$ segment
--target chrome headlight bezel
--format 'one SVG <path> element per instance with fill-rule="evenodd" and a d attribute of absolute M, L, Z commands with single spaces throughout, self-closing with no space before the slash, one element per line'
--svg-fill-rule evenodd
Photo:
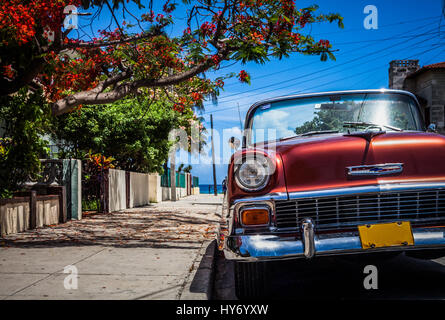
<path fill-rule="evenodd" d="M 239 188 L 245 191 L 250 192 L 254 192 L 259 191 L 265 188 L 268 184 L 273 173 L 271 160 L 266 156 L 259 157 L 248 157 L 238 164 L 235 164 L 234 173 L 235 182 Z M 252 168 L 261 173 L 263 176 L 258 183 L 248 183 L 248 178 L 243 177 L 245 170 L 249 170 L 249 168 L 252 169 Z M 249 179 L 255 180 L 254 177 Z"/>

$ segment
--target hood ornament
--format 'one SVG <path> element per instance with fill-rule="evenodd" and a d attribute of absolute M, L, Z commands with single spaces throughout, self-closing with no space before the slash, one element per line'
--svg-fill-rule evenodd
<path fill-rule="evenodd" d="M 382 130 L 378 131 L 372 130 L 368 130 L 366 131 L 349 132 L 343 135 L 346 136 L 351 136 L 364 138 L 366 141 L 371 142 L 371 141 L 374 137 L 382 134 L 386 134 L 386 131 Z"/>
<path fill-rule="evenodd" d="M 348 176 L 379 176 L 400 173 L 403 171 L 403 163 L 387 163 L 383 164 L 367 165 L 354 166 L 346 167 Z"/>

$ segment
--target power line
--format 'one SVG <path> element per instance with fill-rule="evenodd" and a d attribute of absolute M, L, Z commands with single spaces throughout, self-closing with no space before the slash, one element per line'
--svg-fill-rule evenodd
<path fill-rule="evenodd" d="M 356 77 L 357 76 L 368 73 L 372 71 L 375 71 L 376 67 L 374 67 L 364 71 L 360 71 L 360 73 L 354 75 L 348 76 L 342 77 L 344 78 L 337 79 L 310 87 L 312 89 L 321 87 L 340 81 Z M 441 47 L 441 44 L 437 44 L 434 48 L 432 48 L 422 51 L 423 52 L 418 52 L 408 57 L 407 57 L 403 59 L 407 59 L 418 56 L 425 53 L 436 49 Z M 211 112 L 213 113 L 223 111 L 225 111 L 231 109 L 238 108 L 236 107 L 229 107 L 231 108 L 218 109 Z M 306 88 L 295 92 L 291 92 L 290 94 L 294 94 L 301 93 L 307 90 L 309 88 Z M 242 108 L 251 106 L 251 104 L 241 105 Z M 387 65 L 387 63 L 384 64 L 386 65 L 379 65 L 379 67 L 383 67 Z"/>
<path fill-rule="evenodd" d="M 381 52 L 393 48 L 396 46 L 407 43 L 407 41 L 404 41 L 391 46 L 369 54 L 352 59 L 343 63 L 339 64 L 317 71 L 317 73 L 311 72 L 312 73 L 307 73 L 296 78 L 289 79 L 278 83 L 247 91 L 235 94 L 230 96 L 244 95 L 243 97 L 249 97 L 254 96 L 257 94 L 252 94 L 245 96 L 244 94 L 250 92 L 268 88 L 275 85 L 287 83 L 291 81 L 297 80 L 318 74 L 322 72 L 337 68 L 368 57 L 372 55 L 379 54 L 376 58 L 368 59 L 367 62 L 374 61 L 386 56 L 392 54 L 393 50 L 388 53 L 384 55 L 381 55 Z M 299 82 L 261 92 L 262 94 L 297 85 L 304 82 L 300 81 Z M 421 40 L 413 44 L 401 49 L 416 48 L 416 45 L 423 43 L 434 38 L 435 37 L 429 37 L 431 38 Z M 318 75 L 314 78 L 303 81 L 305 82 L 312 81 L 318 79 L 323 78 L 333 73 L 326 73 Z M 223 105 L 239 99 L 230 99 L 228 100 L 222 101 Z"/>
<path fill-rule="evenodd" d="M 317 88 L 330 84 L 343 80 L 351 78 L 352 77 L 347 76 L 340 79 L 336 79 L 318 86 L 312 86 L 309 88 Z M 420 55 L 433 50 L 437 49 L 437 48 L 439 45 L 437 47 L 426 50 L 419 53 L 417 53 L 408 57 L 403 58 L 402 60 L 409 59 L 416 56 Z M 306 88 L 304 89 L 298 91 L 292 92 L 289 94 L 296 94 L 305 92 L 308 88 Z M 370 69 L 369 69 L 366 71 L 362 71 L 361 74 L 373 71 L 375 71 L 376 68 L 374 67 Z M 383 67 L 387 65 L 387 64 L 383 65 L 381 65 L 378 67 Z"/>
<path fill-rule="evenodd" d="M 397 25 L 407 24 L 416 23 L 420 21 L 421 21 L 440 18 L 443 15 L 437 15 L 435 16 L 427 17 L 419 19 L 411 20 L 413 19 L 408 20 L 404 20 L 390 24 L 383 25 L 379 25 L 379 29 L 380 29 Z M 351 30 L 337 31 L 329 32 L 325 33 L 321 33 L 313 34 L 313 36 L 318 35 L 326 35 L 330 34 L 343 33 L 354 32 L 359 30 L 363 30 L 363 26 L 358 28 L 350 29 Z"/>
<path fill-rule="evenodd" d="M 444 43 L 443 43 L 432 44 L 434 45 L 421 46 L 424 47 L 430 47 L 428 48 L 435 47 L 430 51 L 438 50 L 436 49 L 441 49 L 441 47 Z M 368 88 L 372 88 L 374 85 L 375 84 L 379 82 L 384 78 L 386 78 L 386 75 L 381 77 L 378 80 L 371 83 L 368 83 L 367 86 Z M 363 82 L 363 80 L 361 79 L 349 86 L 352 88 L 353 88 L 358 85 L 358 84 Z M 433 59 L 434 59 L 442 53 L 445 52 L 445 50 L 442 50 L 432 58 L 428 59 L 428 61 L 431 61 Z M 428 64 L 430 62 L 425 62 L 425 64 Z M 367 74 L 363 74 L 365 75 L 366 78 L 367 76 Z"/>
<path fill-rule="evenodd" d="M 386 41 L 394 39 L 396 37 L 408 37 L 405 35 L 415 31 L 418 31 L 426 27 L 436 23 L 436 21 L 434 21 L 419 27 L 417 27 L 404 32 L 395 34 L 391 37 L 383 39 L 378 39 L 375 41 L 379 40 L 382 41 Z M 282 70 L 269 73 L 252 78 L 253 80 L 257 80 L 266 77 L 276 75 L 277 73 L 281 73 L 293 70 L 300 68 L 305 67 L 312 64 L 312 63 L 313 62 L 297 66 L 291 68 L 287 68 Z M 363 48 L 367 48 L 367 46 L 364 46 L 357 49 L 353 49 L 342 52 L 341 52 L 337 55 L 340 55 L 348 53 L 352 51 L 359 50 Z M 240 83 L 230 83 L 225 85 L 225 88 L 235 85 L 240 85 Z M 358 41 L 354 43 L 360 44 L 364 41 Z M 436 29 L 434 27 L 431 31 Z M 333 43 L 337 46 L 338 44 Z M 440 16 L 436 16 L 436 18 L 438 17 Z M 373 41 L 375 40 L 371 40 L 369 41 Z M 417 22 L 420 20 L 416 21 Z"/>
<path fill-rule="evenodd" d="M 271 84 L 257 88 L 249 90 L 244 91 L 240 93 L 231 94 L 226 96 L 219 101 L 222 102 L 226 102 L 233 101 L 233 99 L 225 100 L 230 97 L 238 96 L 238 95 L 256 91 L 268 88 L 292 81 L 307 77 L 313 74 L 313 71 L 300 76 L 282 81 Z M 386 50 L 391 49 L 395 46 L 406 43 L 420 36 L 417 34 L 410 36 L 411 39 L 402 41 L 379 50 L 371 53 L 366 56 L 362 56 L 355 58 L 343 63 L 328 67 L 316 72 L 323 72 L 347 64 L 351 63 L 364 58 L 370 55 L 378 54 L 382 51 Z M 432 34 L 438 34 L 438 31 L 432 32 L 436 28 L 428 30 Z M 361 49 L 369 47 L 367 45 L 361 48 Z M 435 37 L 427 39 L 428 41 Z M 423 43 L 425 40 L 422 40 Z"/>
<path fill-rule="evenodd" d="M 414 20 L 410 19 L 411 20 L 405 20 L 390 24 L 384 25 L 380 25 L 379 28 L 380 29 L 387 27 L 391 27 L 391 26 L 407 24 L 418 23 L 425 20 L 436 19 L 442 17 L 442 15 L 437 16 L 427 17 L 423 18 Z M 362 26 L 361 28 L 356 28 L 348 30 L 335 31 L 331 32 L 323 33 L 311 34 L 311 36 L 325 35 L 334 34 L 353 32 L 354 32 L 358 30 L 363 30 Z M 221 67 L 220 69 L 226 68 L 232 66 L 239 62 L 235 62 L 228 65 Z M 422 26 L 421 28 L 423 28 L 436 22 L 433 22 Z M 290 69 L 280 70 L 279 72 L 282 72 Z M 227 84 L 229 85 L 233 85 L 238 84 L 236 83 L 234 84 Z M 255 77 L 254 79 L 259 79 L 259 77 Z M 417 28 L 413 30 L 418 30 Z M 376 41 L 379 40 L 378 38 Z"/>
<path fill-rule="evenodd" d="M 344 45 L 360 43 L 375 42 L 387 41 L 392 40 L 395 38 L 393 37 L 389 37 L 385 38 L 375 39 L 356 41 L 346 42 L 340 43 L 336 43 L 336 45 Z M 427 32 L 419 34 L 414 35 L 415 36 L 420 36 L 425 35 L 436 34 L 440 32 L 438 31 L 434 31 L 436 32 Z M 413 35 L 412 36 L 399 36 L 397 37 L 398 39 L 409 38 L 413 37 Z M 433 30 L 436 28 L 432 29 Z"/>

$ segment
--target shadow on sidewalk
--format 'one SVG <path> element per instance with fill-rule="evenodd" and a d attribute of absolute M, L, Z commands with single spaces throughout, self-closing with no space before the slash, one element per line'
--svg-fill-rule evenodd
<path fill-rule="evenodd" d="M 207 247 L 204 254 L 201 259 L 199 266 L 195 274 L 190 286 L 190 293 L 200 293 L 205 294 L 209 301 L 212 297 L 213 286 L 214 278 L 214 258 L 216 250 L 216 240 L 213 240 Z"/>
<path fill-rule="evenodd" d="M 0 238 L 0 247 L 20 247 L 24 248 L 41 247 L 86 246 L 100 245 L 127 248 L 146 248 L 199 249 L 202 242 L 214 235 L 216 219 L 208 219 L 175 212 L 161 211 L 144 211 L 142 212 L 117 212 L 109 214 L 95 215 L 79 221 L 73 220 L 63 224 L 30 230 Z"/>

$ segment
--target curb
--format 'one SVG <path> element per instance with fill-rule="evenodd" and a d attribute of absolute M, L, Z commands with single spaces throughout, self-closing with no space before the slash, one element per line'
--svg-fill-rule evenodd
<path fill-rule="evenodd" d="M 208 241 L 203 242 L 202 246 L 192 266 L 192 269 L 185 282 L 184 288 L 178 300 L 210 300 L 212 297 L 215 269 L 216 240 Z M 200 266 L 197 266 L 198 262 Z"/>

